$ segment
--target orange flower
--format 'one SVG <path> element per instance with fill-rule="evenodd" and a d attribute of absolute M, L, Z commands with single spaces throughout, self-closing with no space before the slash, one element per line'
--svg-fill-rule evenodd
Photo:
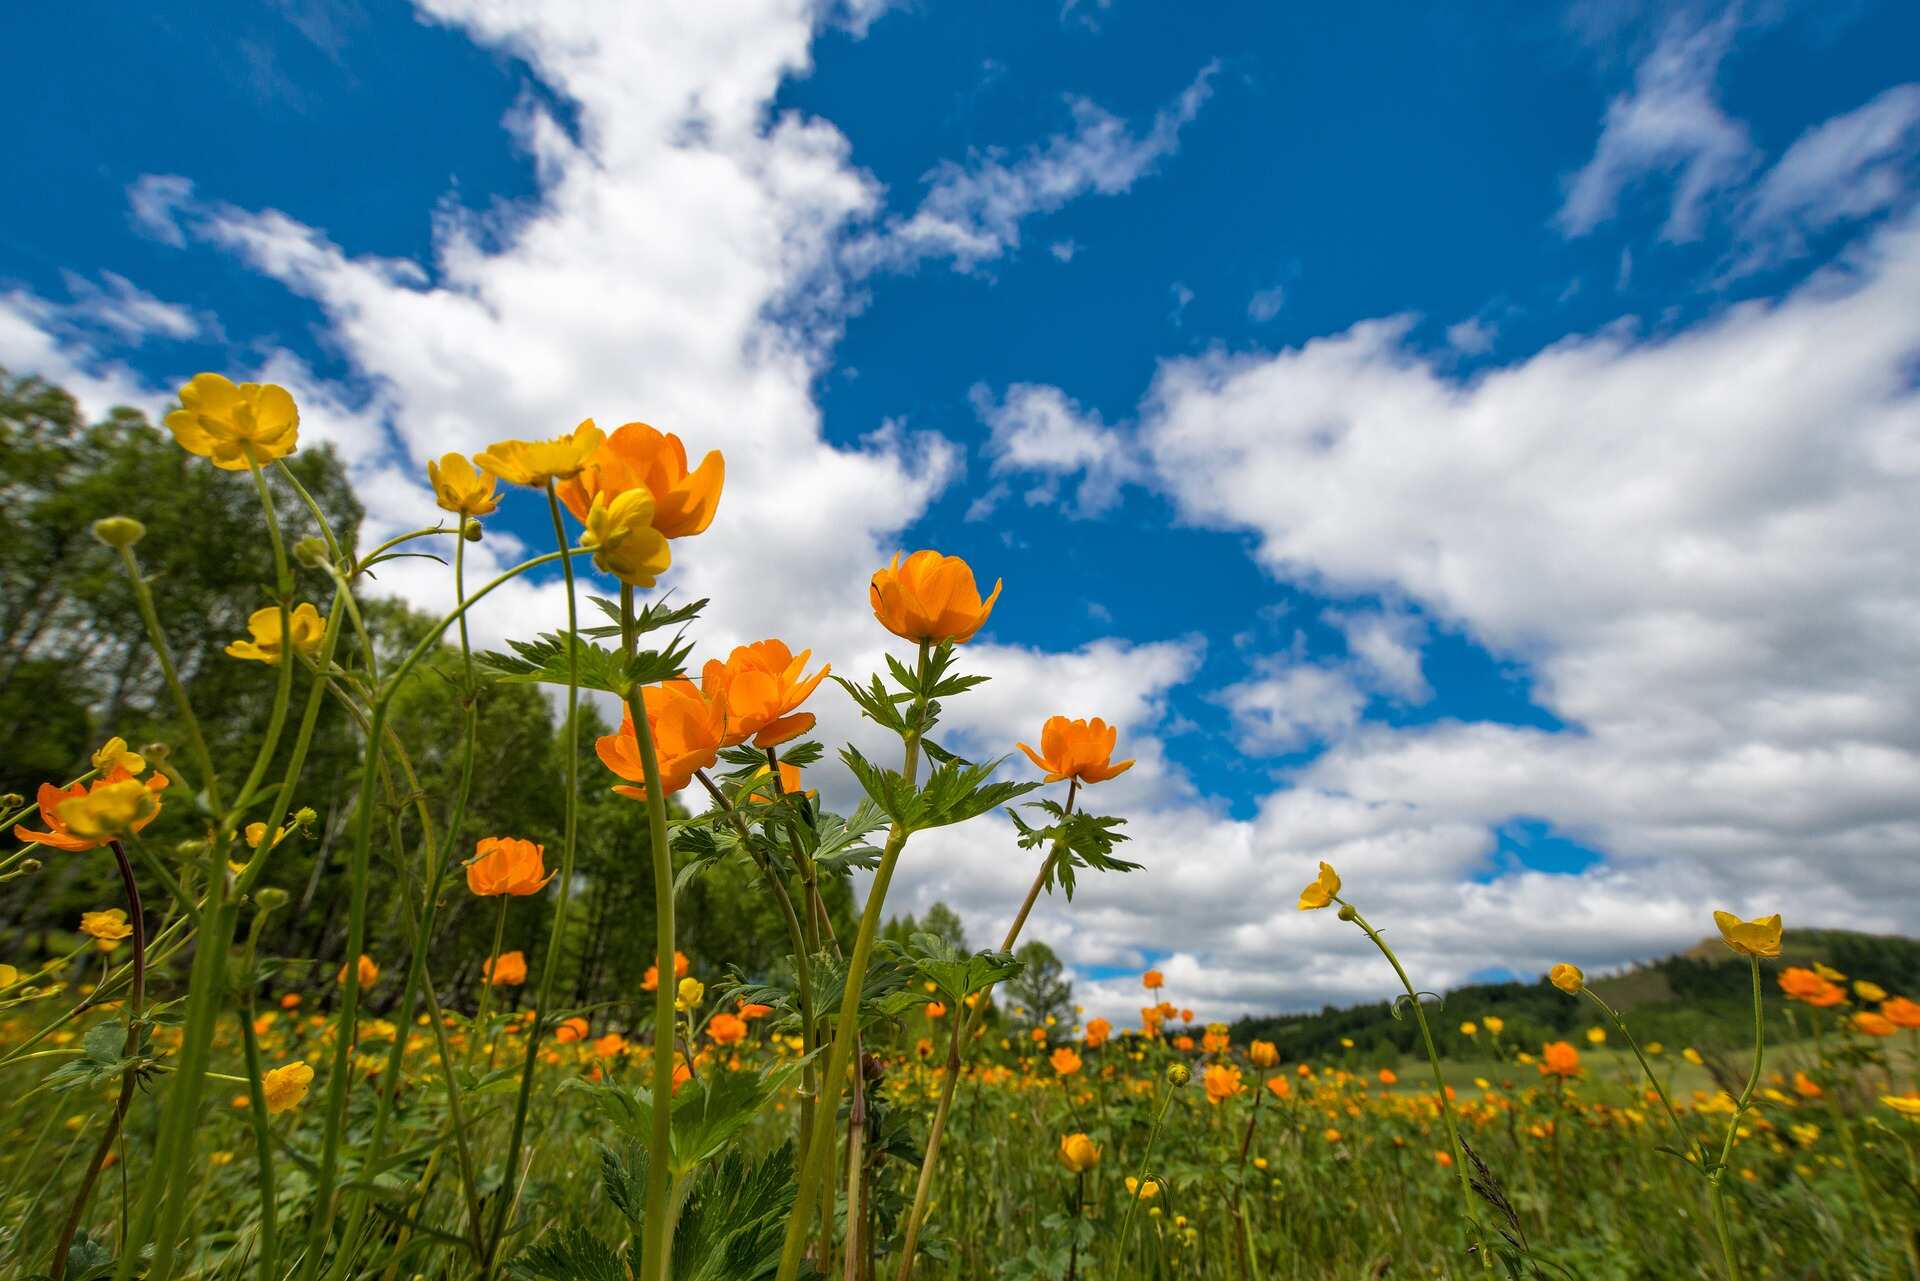
<path fill-rule="evenodd" d="M 1158 990 L 1164 986 L 1164 976 L 1162 972 L 1150 969 L 1143 974 L 1142 979 L 1143 987 L 1149 990 Z"/>
<path fill-rule="evenodd" d="M 1218 1104 L 1243 1091 L 1241 1075 L 1236 1066 L 1216 1064 L 1207 1068 L 1203 1075 L 1203 1085 L 1210 1104 Z"/>
<path fill-rule="evenodd" d="M 358 957 L 357 972 L 360 987 L 364 989 L 372 986 L 379 979 L 380 969 L 370 956 L 363 953 Z M 343 963 L 336 975 L 336 981 L 341 984 L 347 983 L 348 967 Z"/>
<path fill-rule="evenodd" d="M 1087 1023 L 1085 1030 L 1085 1045 L 1090 1050 L 1095 1050 L 1104 1045 L 1111 1035 L 1111 1024 L 1103 1018 L 1095 1018 Z"/>
<path fill-rule="evenodd" d="M 301 993 L 289 992 L 282 996 L 279 1003 L 281 1008 L 285 1010 L 297 1009 L 302 1003 Z"/>
<path fill-rule="evenodd" d="M 508 837 L 488 837 L 477 841 L 475 856 L 466 866 L 467 882 L 472 893 L 479 896 L 528 896 L 539 892 L 553 877 L 543 869 L 543 846 L 527 840 Z"/>
<path fill-rule="evenodd" d="M 1788 999 L 1823 1008 L 1842 1003 L 1846 1000 L 1845 990 L 1832 981 L 1811 970 L 1790 966 L 1781 971 L 1778 982 L 1783 993 Z"/>
<path fill-rule="evenodd" d="M 657 990 L 659 981 L 657 965 L 649 965 L 643 977 L 642 987 L 644 991 L 652 992 Z M 675 979 L 685 978 L 690 967 L 688 958 L 683 953 L 676 950 L 674 958 Z"/>
<path fill-rule="evenodd" d="M 1897 1027 L 1910 1030 L 1920 1029 L 1920 1003 L 1906 997 L 1896 997 L 1882 1002 L 1879 1012 Z"/>
<path fill-rule="evenodd" d="M 1203 1034 L 1201 1043 L 1203 1051 L 1208 1054 L 1222 1054 L 1230 1047 L 1230 1035 L 1226 1024 L 1210 1024 Z"/>
<path fill-rule="evenodd" d="M 574 1016 L 564 1020 L 555 1027 L 555 1040 L 563 1044 L 578 1042 L 586 1039 L 590 1030 L 590 1025 L 584 1017 Z"/>
<path fill-rule="evenodd" d="M 1852 1017 L 1852 1023 L 1855 1030 L 1865 1035 L 1877 1037 L 1888 1037 L 1894 1035 L 1898 1029 L 1892 1021 L 1881 1014 L 1869 1011 L 1858 1011 Z"/>
<path fill-rule="evenodd" d="M 90 794 L 103 788 L 130 780 L 134 777 L 125 767 L 117 765 L 106 777 L 94 780 L 90 785 L 77 783 L 63 789 L 45 782 L 39 786 L 36 797 L 41 822 L 47 830 L 37 831 L 27 828 L 25 819 L 11 830 L 18 839 L 70 852 L 80 852 L 101 847 L 110 839 L 107 835 L 84 837 L 75 834 L 57 812 L 61 804 Z M 144 786 L 155 794 L 168 786 L 168 777 L 157 772 L 147 779 Z M 150 814 L 135 818 L 130 825 L 133 832 L 141 831 L 158 813 L 157 805 Z"/>
<path fill-rule="evenodd" d="M 1255 1067 L 1265 1070 L 1277 1066 L 1279 1057 L 1276 1045 L 1270 1041 L 1254 1040 L 1249 1047 L 1248 1056 L 1250 1061 Z"/>
<path fill-rule="evenodd" d="M 1284 1099 L 1291 1095 L 1291 1086 L 1284 1076 L 1275 1076 L 1268 1079 L 1266 1085 L 1268 1090 L 1274 1094 L 1277 1098 Z"/>
<path fill-rule="evenodd" d="M 1177 1050 L 1183 1053 L 1191 1052 L 1195 1048 L 1195 1043 L 1192 1037 L 1188 1035 L 1183 1035 L 1175 1038 L 1174 1045 Z"/>
<path fill-rule="evenodd" d="M 1822 1097 L 1824 1093 L 1824 1089 L 1803 1070 L 1796 1070 L 1792 1084 L 1796 1093 L 1802 1097 L 1811 1099 Z"/>
<path fill-rule="evenodd" d="M 523 951 L 516 950 L 503 953 L 496 958 L 490 958 L 483 964 L 483 974 L 486 982 L 494 986 L 520 986 L 526 981 L 527 975 L 526 959 Z"/>
<path fill-rule="evenodd" d="M 644 688 L 643 703 L 656 753 L 663 790 L 669 795 L 689 785 L 695 772 L 714 764 L 724 743 L 726 704 L 724 697 L 704 691 L 689 680 L 682 678 Z M 633 785 L 615 785 L 614 792 L 645 800 L 644 775 L 631 709 L 626 711 L 619 733 L 598 738 L 595 749 L 603 765 Z"/>
<path fill-rule="evenodd" d="M 1049 1062 L 1058 1076 L 1068 1076 L 1079 1072 L 1082 1067 L 1082 1061 L 1079 1055 L 1069 1048 L 1063 1046 L 1053 1051 L 1049 1058 Z"/>
<path fill-rule="evenodd" d="M 963 559 L 924 549 L 910 555 L 903 564 L 897 553 L 889 566 L 875 572 L 870 583 L 870 601 L 876 618 L 890 631 L 904 639 L 919 642 L 968 642 L 987 620 L 1003 584 L 999 580 L 984 601 L 980 597 L 971 568 Z"/>
<path fill-rule="evenodd" d="M 1131 758 L 1114 765 L 1109 763 L 1117 737 L 1117 727 L 1108 725 L 1098 717 L 1091 720 L 1073 720 L 1057 715 L 1048 719 L 1043 726 L 1041 752 L 1023 742 L 1016 745 L 1046 774 L 1045 781 L 1050 783 L 1069 778 L 1088 784 L 1106 781 L 1123 773 L 1135 763 Z"/>
<path fill-rule="evenodd" d="M 1391 1069 L 1383 1068 L 1378 1072 L 1378 1079 L 1382 1085 L 1389 1086 L 1396 1084 L 1398 1079 L 1396 1074 Z"/>
<path fill-rule="evenodd" d="M 943 1003 L 936 1001 L 931 1001 L 924 1007 L 926 1016 L 930 1019 L 936 1019 L 944 1017 L 947 1012 L 947 1008 Z"/>
<path fill-rule="evenodd" d="M 764 1004 L 756 1003 L 742 1003 L 739 1007 L 739 1017 L 746 1022 L 750 1022 L 763 1018 L 772 1012 L 772 1007 Z"/>
<path fill-rule="evenodd" d="M 616 429 L 593 453 L 582 471 L 557 485 L 558 496 L 576 518 L 584 522 L 596 496 L 604 493 L 610 500 L 621 493 L 644 487 L 651 494 L 653 505 L 652 525 L 662 536 L 670 539 L 696 535 L 708 528 L 717 507 L 724 481 L 724 459 L 718 451 L 709 452 L 696 470 L 689 471 L 686 450 L 678 435 L 660 432 L 646 423 L 630 422 Z"/>
<path fill-rule="evenodd" d="M 613 1058 L 626 1050 L 627 1043 L 624 1037 L 617 1033 L 609 1032 L 594 1042 L 592 1046 L 593 1054 L 602 1059 Z"/>
<path fill-rule="evenodd" d="M 1083 1175 L 1098 1164 L 1100 1151 L 1088 1135 L 1081 1132 L 1061 1137 L 1057 1156 L 1060 1164 L 1072 1174 Z"/>
<path fill-rule="evenodd" d="M 745 1037 L 747 1029 L 745 1021 L 736 1015 L 724 1012 L 720 1012 L 713 1015 L 707 1026 L 707 1033 L 716 1044 L 725 1045 L 736 1044 Z"/>
<path fill-rule="evenodd" d="M 1579 1052 L 1569 1043 L 1561 1041 L 1544 1044 L 1538 1069 L 1541 1074 L 1570 1078 L 1581 1073 Z"/>
<path fill-rule="evenodd" d="M 812 651 L 804 650 L 797 657 L 777 638 L 735 648 L 724 663 L 711 659 L 703 669 L 702 686 L 708 697 L 718 696 L 725 704 L 728 718 L 724 746 L 738 745 L 751 737 L 756 748 L 768 748 L 788 741 L 814 728 L 815 715 L 797 711 L 831 670 L 829 663 L 809 677 L 804 672 Z"/>

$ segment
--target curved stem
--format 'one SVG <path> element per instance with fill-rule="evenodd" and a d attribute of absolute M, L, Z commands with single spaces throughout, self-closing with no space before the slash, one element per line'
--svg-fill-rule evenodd
<path fill-rule="evenodd" d="M 1157 1114 L 1142 1156 L 1135 1187 L 1130 1194 L 1127 1212 L 1124 1217 L 1119 1236 L 1120 1264 L 1124 1266 L 1129 1239 L 1130 1226 L 1139 1202 L 1145 1198 L 1151 1154 L 1176 1088 L 1169 1082 L 1160 1108 Z"/>

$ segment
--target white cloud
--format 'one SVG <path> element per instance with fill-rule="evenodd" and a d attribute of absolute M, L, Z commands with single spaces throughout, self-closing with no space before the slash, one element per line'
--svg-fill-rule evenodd
<path fill-rule="evenodd" d="M 1177 148 L 1181 131 L 1195 119 L 1209 95 L 1218 64 L 1209 62 L 1171 103 L 1157 112 L 1150 126 L 1136 135 L 1125 121 L 1085 97 L 1067 98 L 1072 127 L 1028 148 L 1018 159 L 995 147 L 970 155 L 964 163 L 945 159 L 927 175 L 929 190 L 912 216 L 890 222 L 883 231 L 856 241 L 847 258 L 861 268 L 903 267 L 925 258 L 950 257 L 963 272 L 1019 248 L 1021 222 L 1033 214 L 1052 212 L 1084 194 L 1115 195 L 1126 191 Z"/>
<path fill-rule="evenodd" d="M 190 180 L 174 175 L 149 174 L 142 177 L 128 187 L 129 219 L 137 229 L 152 238 L 176 248 L 184 247 L 186 238 L 176 219 L 176 210 L 191 198 L 193 188 Z"/>
<path fill-rule="evenodd" d="M 62 273 L 73 302 L 66 312 L 72 320 L 108 328 L 121 340 L 134 345 L 151 336 L 177 340 L 192 339 L 201 333 L 202 323 L 186 306 L 165 302 L 138 288 L 123 276 L 103 270 L 100 286 L 71 271 Z"/>
<path fill-rule="evenodd" d="M 1059 241 L 1053 242 L 1049 247 L 1049 252 L 1059 261 L 1063 263 L 1070 263 L 1079 251 L 1081 247 L 1072 238 Z"/>
<path fill-rule="evenodd" d="M 1075 509 L 1079 515 L 1096 515 L 1113 507 L 1124 484 L 1143 475 L 1134 445 L 1101 421 L 1099 415 L 1070 400 L 1056 387 L 1015 383 L 997 404 L 984 384 L 975 386 L 969 395 L 975 410 L 991 431 L 987 448 L 994 473 L 1037 473 L 1051 477 L 1082 476 L 1076 494 Z"/>
<path fill-rule="evenodd" d="M 1897 204 L 1908 192 L 1909 173 L 1920 144 L 1920 82 L 1892 87 L 1858 108 L 1805 131 L 1758 182 L 1744 211 L 1743 226 L 1748 239 L 1781 248 L 1795 248 L 1801 235 L 1878 212 Z"/>
<path fill-rule="evenodd" d="M 1255 755 L 1292 752 L 1344 735 L 1358 723 L 1367 698 L 1348 672 L 1336 666 L 1281 662 L 1258 664 L 1256 678 L 1227 687 L 1221 698 L 1232 714 L 1238 730 L 1237 742 L 1243 752 Z"/>
<path fill-rule="evenodd" d="M 1284 286 L 1277 285 L 1257 291 L 1249 300 L 1247 310 L 1249 317 L 1258 323 L 1265 323 L 1278 314 L 1284 305 L 1286 294 Z"/>
<path fill-rule="evenodd" d="M 1491 350 L 1498 332 L 1498 327 L 1477 317 L 1470 317 L 1447 327 L 1445 331 L 1448 344 L 1463 355 L 1481 355 Z"/>
<path fill-rule="evenodd" d="M 1729 8 L 1717 21 L 1697 26 L 1684 15 L 1671 19 L 1653 50 L 1638 68 L 1633 89 L 1610 101 L 1594 155 L 1568 182 L 1566 196 L 1556 222 L 1567 236 L 1583 236 L 1615 215 L 1623 189 L 1650 174 L 1674 174 L 1672 205 L 1661 236 L 1675 242 L 1694 240 L 1701 232 L 1707 199 L 1746 176 L 1756 156 L 1745 125 L 1727 116 L 1715 98 L 1715 79 L 1738 25 L 1738 8 Z"/>

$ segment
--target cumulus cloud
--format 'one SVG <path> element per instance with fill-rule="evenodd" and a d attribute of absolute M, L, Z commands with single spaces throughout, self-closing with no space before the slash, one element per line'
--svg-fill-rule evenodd
<path fill-rule="evenodd" d="M 1716 21 L 1698 25 L 1684 14 L 1671 19 L 1653 50 L 1638 67 L 1633 88 L 1610 101 L 1593 157 L 1570 179 L 1556 223 L 1567 236 L 1583 236 L 1615 215 L 1623 190 L 1655 173 L 1673 175 L 1672 205 L 1661 235 L 1669 241 L 1686 242 L 1700 235 L 1709 198 L 1748 175 L 1755 161 L 1755 150 L 1744 124 L 1729 117 L 1716 100 L 1715 83 L 1721 63 L 1738 27 L 1737 10 L 1731 8 Z"/>
<path fill-rule="evenodd" d="M 991 433 L 987 446 L 994 473 L 1036 473 L 1050 477 L 1080 476 L 1073 508 L 1081 515 L 1096 515 L 1111 508 L 1118 500 L 1122 486 L 1142 475 L 1134 447 L 1093 413 L 1068 398 L 1056 387 L 1015 383 L 997 403 L 985 386 L 976 384 L 970 392 L 971 403 Z M 1032 493 L 1036 499 L 1045 495 L 1043 490 Z"/>
<path fill-rule="evenodd" d="M 1086 194 L 1115 195 L 1126 191 L 1177 149 L 1181 131 L 1196 118 L 1211 93 L 1218 62 L 1206 64 L 1184 90 L 1136 134 L 1123 119 L 1090 100 L 1072 95 L 1066 99 L 1071 128 L 1054 134 L 1015 157 L 996 147 L 972 154 L 963 162 L 943 160 L 925 177 L 929 189 L 914 213 L 853 244 L 848 259 L 864 268 L 901 267 L 929 258 L 949 258 L 963 272 L 1016 250 L 1021 244 L 1020 223 L 1034 214 L 1053 211 Z"/>

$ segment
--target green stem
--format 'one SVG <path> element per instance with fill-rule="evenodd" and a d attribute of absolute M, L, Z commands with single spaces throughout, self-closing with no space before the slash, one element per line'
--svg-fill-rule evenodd
<path fill-rule="evenodd" d="M 1432 1071 L 1437 1105 L 1447 1130 L 1462 1203 L 1462 1213 L 1471 1248 L 1478 1248 L 1478 1223 L 1473 1211 L 1474 1201 L 1468 1178 L 1466 1157 L 1448 1097 L 1437 1049 L 1417 991 L 1395 953 L 1382 937 L 1351 904 L 1335 896 L 1333 901 L 1339 903 L 1387 959 L 1401 982 L 1414 1011 Z"/>
<path fill-rule="evenodd" d="M 1739 1281 L 1740 1274 L 1733 1246 L 1730 1223 L 1725 1198 L 1724 1179 L 1741 1120 L 1748 1108 L 1761 1076 L 1764 1053 L 1764 1012 L 1760 966 L 1758 956 L 1750 956 L 1755 1038 L 1754 1057 L 1749 1079 L 1728 1122 L 1718 1163 L 1710 1173 L 1716 1228 L 1723 1254 L 1723 1261 L 1729 1281 Z"/>
<path fill-rule="evenodd" d="M 529 1021 L 526 1052 L 507 1152 L 508 1186 L 502 1189 L 480 1270 L 483 1278 L 491 1275 L 511 1205 L 519 1198 L 519 1184 L 512 1171 L 519 1165 L 541 1037 L 548 1020 L 554 984 L 564 946 L 574 869 L 578 813 L 578 753 L 579 645 L 575 581 L 563 515 L 552 480 L 545 485 L 554 535 L 563 568 L 567 605 L 568 672 L 566 721 L 564 735 L 565 769 L 564 834 L 553 922 L 542 969 L 536 1005 Z"/>
<path fill-rule="evenodd" d="M 1152 1152 L 1166 1114 L 1171 1103 L 1176 1087 L 1169 1081 L 1143 1153 L 1135 1186 L 1130 1195 L 1127 1211 L 1123 1219 L 1118 1241 L 1120 1257 L 1119 1262 L 1124 1267 L 1129 1241 L 1130 1225 L 1141 1200 L 1145 1199 Z"/>
<path fill-rule="evenodd" d="M 249 1084 L 250 1113 L 255 1141 L 261 1206 L 260 1240 L 258 1258 L 260 1281 L 275 1281 L 277 1245 L 277 1195 L 272 1156 L 272 1144 L 263 1081 L 264 1068 L 254 1024 L 253 991 L 249 987 L 247 1003 L 236 1010 L 240 1022 Z"/>
<path fill-rule="evenodd" d="M 897 820 L 892 826 L 869 892 L 848 966 L 839 1015 L 822 1083 L 813 1142 L 802 1157 L 795 1201 L 790 1214 L 777 1281 L 792 1281 L 797 1275 L 819 1184 L 830 1168 L 830 1153 L 837 1141 L 836 1126 L 838 1103 L 858 1030 L 860 996 L 889 885 L 910 831 Z M 902 776 L 910 786 L 917 781 L 920 742 L 927 703 L 926 680 L 931 644 L 921 641 L 914 702 L 906 723 Z"/>

